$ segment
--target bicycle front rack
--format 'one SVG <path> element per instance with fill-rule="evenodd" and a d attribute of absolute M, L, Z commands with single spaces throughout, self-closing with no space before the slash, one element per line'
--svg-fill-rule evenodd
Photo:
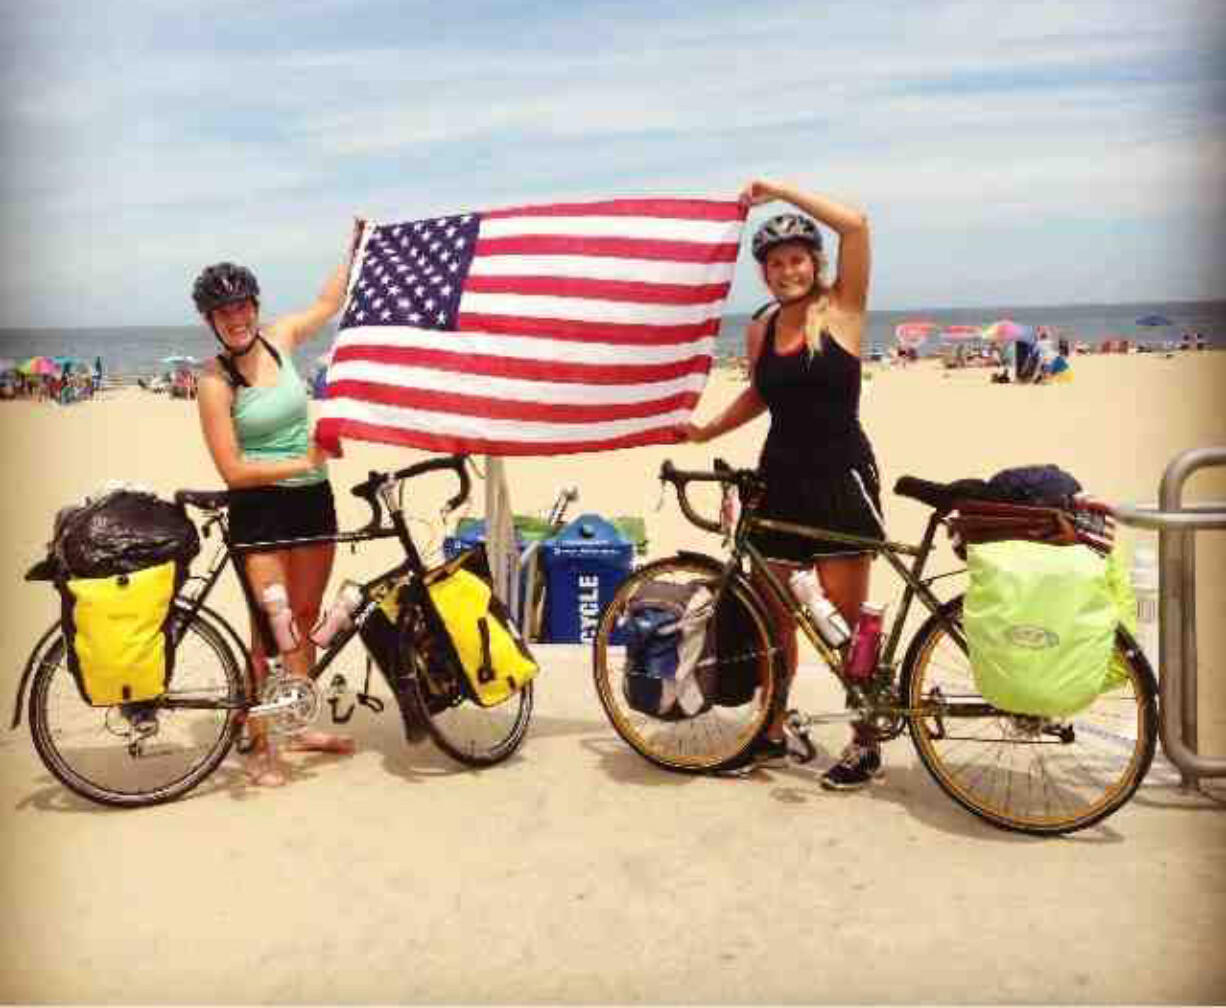
<path fill-rule="evenodd" d="M 1168 466 L 1160 483 L 1158 508 L 1124 504 L 1115 509 L 1117 520 L 1130 526 L 1157 531 L 1160 586 L 1159 610 L 1160 718 L 1160 738 L 1164 752 L 1181 771 L 1183 787 L 1198 790 L 1200 778 L 1226 777 L 1226 757 L 1207 757 L 1198 752 L 1198 659 L 1197 650 L 1195 532 L 1226 527 L 1226 502 L 1204 503 L 1185 507 L 1182 500 L 1184 484 L 1195 471 L 1206 467 L 1226 465 L 1226 446 L 1188 450 L 1175 458 Z"/>

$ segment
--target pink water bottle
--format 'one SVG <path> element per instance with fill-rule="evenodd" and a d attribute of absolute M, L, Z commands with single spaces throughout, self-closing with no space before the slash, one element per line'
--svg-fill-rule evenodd
<path fill-rule="evenodd" d="M 279 652 L 283 654 L 296 650 L 299 645 L 299 637 L 297 627 L 290 607 L 285 586 L 279 583 L 274 583 L 265 589 L 262 596 L 262 603 L 268 617 Z"/>
<path fill-rule="evenodd" d="M 352 615 L 362 601 L 361 587 L 354 582 L 345 580 L 331 605 L 310 632 L 310 639 L 321 648 L 327 647 L 338 632 L 349 628 L 352 624 Z"/>
<path fill-rule="evenodd" d="M 878 606 L 867 602 L 862 604 L 845 667 L 846 679 L 862 681 L 871 677 L 876 667 L 880 651 L 883 622 L 884 606 Z"/>

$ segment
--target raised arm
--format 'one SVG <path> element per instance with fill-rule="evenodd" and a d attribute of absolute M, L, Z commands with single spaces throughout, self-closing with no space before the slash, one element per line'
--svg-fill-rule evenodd
<path fill-rule="evenodd" d="M 793 186 L 762 180 L 754 180 L 747 185 L 741 194 L 742 201 L 755 205 L 777 199 L 786 201 L 839 234 L 839 249 L 835 280 L 831 288 L 835 302 L 845 310 L 863 311 L 866 306 L 871 268 L 870 228 L 867 215 L 862 211 L 848 207 L 827 197 L 800 190 Z"/>
<path fill-rule="evenodd" d="M 304 311 L 287 315 L 277 319 L 273 326 L 284 346 L 293 349 L 312 336 L 340 311 L 344 303 L 350 270 L 365 220 L 355 218 L 353 236 L 348 255 L 329 278 L 312 305 Z"/>

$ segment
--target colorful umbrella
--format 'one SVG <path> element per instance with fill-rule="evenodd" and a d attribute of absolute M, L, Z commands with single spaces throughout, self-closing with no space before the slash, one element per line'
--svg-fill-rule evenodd
<path fill-rule="evenodd" d="M 916 347 L 936 331 L 939 327 L 936 323 L 923 321 L 909 321 L 898 324 L 894 331 L 897 342 L 901 345 L 907 347 Z"/>
<path fill-rule="evenodd" d="M 48 375 L 58 373 L 58 368 L 51 358 L 44 356 L 34 356 L 19 366 L 18 371 L 28 375 Z"/>
<path fill-rule="evenodd" d="M 981 334 L 986 338 L 999 342 L 1034 342 L 1036 338 L 1036 333 L 1033 327 L 1020 324 L 1008 319 L 1004 319 L 990 324 L 981 330 Z"/>

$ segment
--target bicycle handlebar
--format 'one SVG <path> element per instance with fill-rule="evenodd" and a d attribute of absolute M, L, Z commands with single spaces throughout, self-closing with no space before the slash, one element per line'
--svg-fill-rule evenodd
<path fill-rule="evenodd" d="M 372 517 L 366 528 L 375 529 L 382 527 L 382 508 L 378 496 L 379 489 L 387 484 L 416 477 L 432 471 L 452 470 L 461 482 L 459 492 L 444 504 L 444 513 L 450 513 L 464 504 L 470 495 L 471 481 L 467 468 L 468 457 L 464 455 L 451 455 L 414 464 L 392 473 L 369 472 L 368 479 L 350 488 L 351 493 L 366 502 L 372 511 Z"/>
<path fill-rule="evenodd" d="M 760 490 L 763 484 L 756 470 L 746 469 L 734 469 L 721 459 L 716 458 L 714 462 L 714 469 L 709 471 L 686 471 L 677 469 L 667 458 L 662 464 L 659 475 L 660 481 L 672 484 L 676 490 L 680 507 L 687 520 L 698 527 L 716 533 L 723 531 L 720 522 L 707 519 L 698 514 L 688 499 L 686 488 L 690 482 L 713 482 L 736 487 L 744 499 Z"/>

